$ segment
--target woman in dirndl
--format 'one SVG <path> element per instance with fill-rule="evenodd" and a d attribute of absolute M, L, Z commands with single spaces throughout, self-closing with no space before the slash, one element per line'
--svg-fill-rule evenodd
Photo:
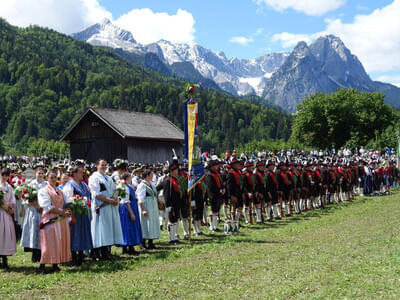
<path fill-rule="evenodd" d="M 124 240 L 123 249 L 123 253 L 127 253 L 132 255 L 136 255 L 139 253 L 135 251 L 134 246 L 143 243 L 140 219 L 138 207 L 138 203 L 135 194 L 135 189 L 131 186 L 132 182 L 132 178 L 130 173 L 126 172 L 122 174 L 121 180 L 125 182 L 126 197 L 122 198 L 122 197 L 119 198 L 120 204 L 120 215 L 122 231 Z"/>
<path fill-rule="evenodd" d="M 73 195 L 77 195 L 85 198 L 86 214 L 80 214 L 74 213 L 73 219 L 76 221 L 70 224 L 71 246 L 72 260 L 73 264 L 78 266 L 82 264 L 84 259 L 84 251 L 89 250 L 93 248 L 92 242 L 90 218 L 91 218 L 90 210 L 88 206 L 91 198 L 91 194 L 88 187 L 83 180 L 84 170 L 83 166 L 76 166 L 71 170 L 72 179 L 64 185 L 63 191 L 67 203 L 66 206 L 70 205 L 70 200 Z"/>
<path fill-rule="evenodd" d="M 39 274 L 45 274 L 45 264 L 53 264 L 51 271 L 56 272 L 60 271 L 58 264 L 68 262 L 71 260 L 70 239 L 70 232 L 68 218 L 71 217 L 71 210 L 67 208 L 64 208 L 65 202 L 64 195 L 61 189 L 57 188 L 57 173 L 54 171 L 49 171 L 48 176 L 48 185 L 40 190 L 38 193 L 38 201 L 41 208 L 43 209 L 40 226 L 41 241 L 41 255 L 40 266 L 38 270 Z"/>
<path fill-rule="evenodd" d="M 12 216 L 14 212 L 16 202 L 14 192 L 11 186 L 7 181 L 10 175 L 11 171 L 7 168 L 3 168 L 1 171 L 0 190 L 1 191 L 0 200 L 0 256 L 2 259 L 2 263 L 0 267 L 5 269 L 9 269 L 8 262 L 8 257 L 16 253 L 16 237 L 14 223 Z"/>
<path fill-rule="evenodd" d="M 29 201 L 25 201 L 24 206 L 25 215 L 22 230 L 20 245 L 24 250 L 24 252 L 32 252 L 32 262 L 35 263 L 40 262 L 41 257 L 40 242 L 40 235 L 39 224 L 41 220 L 41 209 L 39 205 L 37 200 L 29 203 Z M 42 168 L 37 168 L 35 172 L 35 179 L 30 182 L 29 186 L 39 191 L 40 189 L 45 187 L 48 183 L 44 179 L 44 172 Z"/>
<path fill-rule="evenodd" d="M 152 182 L 153 176 L 153 172 L 148 169 L 143 172 L 143 176 L 144 180 L 139 184 L 136 192 L 136 196 L 138 199 L 139 205 L 140 219 L 142 231 L 143 241 L 144 239 L 143 246 L 146 248 L 154 250 L 155 246 L 152 240 L 161 238 L 160 237 L 159 208 L 158 207 L 157 190 Z M 146 245 L 146 240 L 148 240 L 148 245 Z"/>

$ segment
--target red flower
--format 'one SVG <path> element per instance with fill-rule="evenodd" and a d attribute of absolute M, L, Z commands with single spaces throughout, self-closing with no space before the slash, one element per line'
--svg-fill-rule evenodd
<path fill-rule="evenodd" d="M 19 174 L 18 177 L 20 180 L 22 178 L 22 174 Z"/>
<path fill-rule="evenodd" d="M 91 207 L 91 201 L 89 200 L 87 204 L 90 209 Z"/>
<path fill-rule="evenodd" d="M 24 195 L 26 192 L 26 194 L 30 192 L 29 191 L 25 189 L 26 190 L 23 190 Z"/>
<path fill-rule="evenodd" d="M 17 183 L 19 185 L 21 185 L 22 181 L 21 183 L 21 180 L 18 180 Z"/>
<path fill-rule="evenodd" d="M 27 180 L 24 178 L 23 177 L 22 182 L 25 182 Z"/>
<path fill-rule="evenodd" d="M 10 183 L 12 184 L 15 184 L 15 181 L 13 180 L 12 179 Z"/>

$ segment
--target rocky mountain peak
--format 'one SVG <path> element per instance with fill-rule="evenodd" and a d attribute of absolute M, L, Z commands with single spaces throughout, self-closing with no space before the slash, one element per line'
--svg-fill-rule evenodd
<path fill-rule="evenodd" d="M 163 72 L 168 75 L 172 73 L 177 76 L 190 81 L 200 81 L 212 87 L 217 86 L 222 90 L 231 94 L 240 96 L 250 94 L 255 94 L 291 112 L 295 111 L 298 103 L 304 98 L 315 92 L 334 92 L 338 87 L 353 88 L 365 91 L 382 91 L 386 93 L 388 103 L 396 102 L 400 95 L 400 89 L 388 84 L 379 84 L 371 80 L 356 56 L 352 54 L 339 37 L 332 35 L 322 36 L 309 45 L 303 41 L 298 43 L 291 53 L 270 53 L 256 58 L 246 59 L 240 59 L 236 57 L 228 58 L 223 51 L 214 52 L 195 43 L 174 43 L 163 39 L 147 45 L 137 43 L 130 32 L 120 28 L 107 18 L 98 23 L 72 36 L 77 39 L 86 41 L 94 45 L 100 45 L 132 53 L 127 57 L 137 57 L 144 56 L 144 66 Z"/>

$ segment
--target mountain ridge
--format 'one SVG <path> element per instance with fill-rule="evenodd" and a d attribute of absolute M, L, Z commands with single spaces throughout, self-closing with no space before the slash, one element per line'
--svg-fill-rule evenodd
<path fill-rule="evenodd" d="M 256 95 L 291 112 L 295 112 L 297 104 L 312 93 L 320 92 L 331 93 L 342 87 L 358 89 L 362 91 L 377 91 L 382 92 L 386 95 L 385 102 L 393 106 L 400 106 L 400 88 L 387 83 L 376 82 L 371 79 L 358 59 L 344 44 L 338 37 L 331 35 L 320 37 L 308 46 L 305 42 L 299 42 L 290 53 L 286 52 L 269 53 L 259 57 L 249 59 L 227 58 L 223 51 L 214 52 L 196 43 L 183 44 L 162 40 L 145 45 L 138 43 L 129 31 L 120 28 L 108 20 L 104 20 L 80 32 L 72 35 L 75 39 L 86 41 L 94 45 L 104 46 L 135 54 L 139 57 L 152 53 L 151 60 L 147 58 L 147 64 L 152 69 L 186 80 L 203 84 L 208 87 L 216 88 L 234 96 Z M 179 69 L 172 66 L 178 63 Z"/>

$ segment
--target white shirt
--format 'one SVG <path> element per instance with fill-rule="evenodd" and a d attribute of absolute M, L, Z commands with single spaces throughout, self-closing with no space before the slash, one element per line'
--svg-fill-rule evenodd
<path fill-rule="evenodd" d="M 143 203 L 145 202 L 146 194 L 146 184 L 144 179 L 138 186 L 136 192 L 136 198 L 138 199 L 138 203 Z M 153 189 L 155 189 L 153 185 L 151 184 Z"/>
<path fill-rule="evenodd" d="M 51 198 L 47 190 L 47 188 L 41 188 L 38 192 L 38 198 L 39 206 L 43 208 L 44 213 L 46 213 L 53 209 L 54 207 L 51 202 Z M 55 188 L 56 192 L 61 190 L 57 187 Z M 65 195 L 64 194 L 64 204 L 66 201 Z"/>
<path fill-rule="evenodd" d="M 132 180 L 132 184 L 134 188 L 137 188 L 141 182 L 142 180 L 140 177 L 135 175 L 136 176 L 133 176 Z"/>
<path fill-rule="evenodd" d="M 120 179 L 120 176 L 118 172 L 119 171 L 115 171 L 111 176 L 111 177 L 116 184 Z"/>
<path fill-rule="evenodd" d="M 39 190 L 44 187 L 48 185 L 48 183 L 47 182 L 43 180 L 40 183 L 35 179 L 33 180 L 29 183 L 29 187 L 30 186 L 38 190 Z"/>
<path fill-rule="evenodd" d="M 368 166 L 364 166 L 365 175 L 367 176 L 371 176 L 372 174 L 371 170 Z"/>

